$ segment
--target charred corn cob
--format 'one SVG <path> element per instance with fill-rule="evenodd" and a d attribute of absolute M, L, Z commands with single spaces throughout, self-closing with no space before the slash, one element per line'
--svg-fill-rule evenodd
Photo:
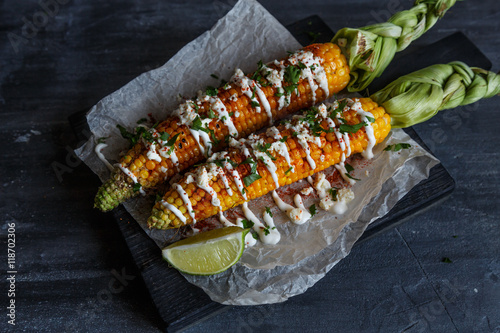
<path fill-rule="evenodd" d="M 326 43 L 310 45 L 280 61 L 265 64 L 260 63 L 257 71 L 247 77 L 238 69 L 231 81 L 218 89 L 210 88 L 195 99 L 187 101 L 179 106 L 173 116 L 147 131 L 141 130 L 138 142 L 123 156 L 109 180 L 99 190 L 95 199 L 95 206 L 103 211 L 111 210 L 119 204 L 139 192 L 153 187 L 179 172 L 195 164 L 210 154 L 226 146 L 229 137 L 240 138 L 266 126 L 276 120 L 322 101 L 345 88 L 349 81 L 349 69 L 345 58 L 337 45 Z"/>
<path fill-rule="evenodd" d="M 332 43 L 314 44 L 282 61 L 260 66 L 254 74 L 246 77 L 240 72 L 235 74 L 233 82 L 218 89 L 210 89 L 203 95 L 181 105 L 174 116 L 147 132 L 143 132 L 142 138 L 122 159 L 109 180 L 102 185 L 95 198 L 95 207 L 107 212 L 137 193 L 154 187 L 178 172 L 196 163 L 205 157 L 205 153 L 218 150 L 226 146 L 229 136 L 240 138 L 265 126 L 273 120 L 310 106 L 321 101 L 348 86 L 348 91 L 359 91 L 364 89 L 385 70 L 397 52 L 402 50 L 429 29 L 454 5 L 456 0 L 416 0 L 413 8 L 397 13 L 386 22 L 357 29 L 343 28 L 332 38 Z M 309 52 L 313 53 L 313 60 L 302 57 Z"/>
<path fill-rule="evenodd" d="M 352 181 L 347 177 L 343 162 L 349 155 L 362 152 L 369 156 L 374 145 L 384 139 L 390 131 L 390 118 L 384 109 L 371 100 L 364 98 L 353 100 L 347 99 L 328 107 L 324 105 L 307 111 L 304 115 L 276 127 L 271 127 L 264 133 L 238 141 L 231 139 L 230 147 L 227 151 L 214 154 L 206 165 L 199 166 L 172 187 L 154 207 L 147 225 L 160 229 L 175 228 L 201 220 L 263 195 L 277 188 L 297 181 L 336 164 L 345 180 Z"/>

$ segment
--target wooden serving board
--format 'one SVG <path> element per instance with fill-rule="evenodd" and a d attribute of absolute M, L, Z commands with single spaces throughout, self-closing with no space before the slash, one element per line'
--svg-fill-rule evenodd
<path fill-rule="evenodd" d="M 160 250 L 124 208 L 120 205 L 113 213 L 134 260 L 140 271 L 153 300 L 165 324 L 165 329 L 170 332 L 184 329 L 229 308 L 230 307 L 213 302 L 200 288 L 189 283 L 174 269 L 170 268 L 162 259 Z M 463 61 L 472 66 L 490 69 L 492 64 L 463 33 L 456 33 L 433 44 L 419 48 L 413 52 L 407 51 L 401 52 L 381 77 L 374 81 L 369 88 L 370 91 L 377 91 L 391 81 L 400 76 L 435 63 L 445 63 L 456 60 Z M 417 185 L 403 198 L 395 206 L 389 213 L 371 224 L 355 245 L 375 236 L 401 223 L 432 205 L 437 204 L 451 193 L 455 185 L 454 181 L 444 167 L 440 163 L 431 170 L 430 177 Z M 317 16 L 312 16 L 287 27 L 300 43 L 304 45 L 314 42 L 325 42 L 331 39 L 335 33 Z M 70 116 L 69 120 L 78 138 L 85 139 L 83 132 L 88 129 L 85 116 L 88 108 Z M 411 127 L 406 132 L 425 149 L 429 150 Z"/>

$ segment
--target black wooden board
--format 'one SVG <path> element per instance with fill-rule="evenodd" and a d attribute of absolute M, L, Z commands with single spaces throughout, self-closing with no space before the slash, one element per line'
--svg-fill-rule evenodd
<path fill-rule="evenodd" d="M 160 250 L 122 206 L 112 212 L 130 250 L 132 256 L 141 273 L 147 287 L 168 331 L 178 331 L 186 328 L 229 308 L 229 307 L 211 301 L 202 290 L 186 281 L 175 269 L 171 269 L 162 259 Z M 490 69 L 492 64 L 463 33 L 456 33 L 435 43 L 410 52 L 401 52 L 385 73 L 368 88 L 375 91 L 394 79 L 400 76 L 435 63 L 445 63 L 456 60 L 463 61 L 470 65 Z M 431 169 L 429 178 L 421 182 L 396 204 L 388 214 L 372 223 L 361 237 L 356 244 L 373 237 L 393 227 L 443 199 L 454 189 L 455 183 L 444 167 L 440 164 Z M 312 16 L 288 26 L 289 31 L 304 45 L 313 42 L 325 42 L 331 39 L 333 32 L 318 16 Z M 85 117 L 86 109 L 70 116 L 69 120 L 78 138 L 85 139 L 84 133 L 89 130 Z M 406 132 L 424 148 L 428 149 L 412 128 Z"/>

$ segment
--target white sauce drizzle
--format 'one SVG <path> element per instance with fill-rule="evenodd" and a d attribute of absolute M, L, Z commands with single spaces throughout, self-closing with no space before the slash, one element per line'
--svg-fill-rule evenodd
<path fill-rule="evenodd" d="M 329 92 L 328 81 L 325 70 L 321 63 L 322 63 L 322 59 L 314 56 L 313 52 L 302 50 L 294 54 L 289 57 L 289 61 L 291 64 L 296 65 L 300 62 L 304 64 L 306 67 L 301 69 L 301 77 L 307 79 L 310 86 L 314 104 L 316 100 L 316 91 L 319 87 L 325 92 L 325 96 L 329 96 Z M 318 82 L 319 86 L 315 83 Z"/>
<path fill-rule="evenodd" d="M 217 98 L 211 98 L 211 106 L 213 110 L 217 112 L 217 118 L 222 121 L 227 128 L 228 128 L 229 134 L 235 137 L 237 137 L 239 134 L 224 104 L 220 99 L 221 98 L 215 97 Z"/>
<path fill-rule="evenodd" d="M 108 145 L 104 143 L 101 143 L 97 144 L 94 150 L 98 157 L 105 165 L 110 171 L 114 171 L 114 168 L 105 157 L 102 153 L 102 149 L 106 148 Z"/>
<path fill-rule="evenodd" d="M 220 221 L 225 227 L 236 226 L 243 228 L 244 228 L 242 221 L 244 221 L 240 218 L 238 218 L 235 223 L 230 222 L 225 216 L 224 216 L 222 211 L 219 211 L 219 219 Z M 255 245 L 257 241 L 253 236 L 254 235 L 250 232 L 249 231 L 245 237 L 245 244 L 247 247 L 251 247 Z"/>
<path fill-rule="evenodd" d="M 196 223 L 195 214 L 190 200 L 187 194 L 183 188 L 179 185 L 179 184 L 176 183 L 172 184 L 172 187 L 175 188 L 185 205 L 189 215 L 192 219 L 193 220 L 193 224 Z"/>
<path fill-rule="evenodd" d="M 373 152 L 373 148 L 376 143 L 376 139 L 374 135 L 374 131 L 371 123 L 368 119 L 368 117 L 375 119 L 372 113 L 364 111 L 361 104 L 358 99 L 356 99 L 352 106 L 352 108 L 357 114 L 361 116 L 361 121 L 366 123 L 367 125 L 364 126 L 368 139 L 368 143 L 366 149 L 360 154 L 366 159 L 370 159 L 374 156 Z"/>
<path fill-rule="evenodd" d="M 265 244 L 276 244 L 280 239 L 280 235 L 278 231 L 270 226 L 266 227 L 253 213 L 248 207 L 248 203 L 246 201 L 242 206 L 243 212 L 246 218 L 250 221 L 254 223 L 253 230 L 259 235 L 259 239 Z M 269 231 L 266 236 L 265 228 Z M 274 222 L 273 225 L 274 227 Z"/>
<path fill-rule="evenodd" d="M 299 225 L 304 223 L 310 219 L 311 215 L 308 210 L 305 209 L 303 205 L 299 194 L 297 194 L 300 198 L 294 198 L 295 203 L 301 204 L 301 207 L 296 208 L 286 203 L 280 198 L 275 190 L 272 191 L 272 196 L 276 204 L 281 211 L 285 213 L 292 222 Z"/>
<path fill-rule="evenodd" d="M 205 155 L 205 147 L 201 144 L 200 139 L 200 131 L 195 130 L 191 128 L 189 128 L 189 130 L 191 134 L 197 143 L 199 147 L 200 151 L 202 155 Z"/>
<path fill-rule="evenodd" d="M 156 145 L 155 143 L 151 143 L 149 146 L 149 149 L 147 153 L 147 157 L 149 160 L 153 160 L 159 163 L 163 162 L 160 156 L 156 151 Z"/>
<path fill-rule="evenodd" d="M 195 177 L 197 186 L 207 192 L 211 197 L 211 204 L 214 206 L 219 207 L 220 210 L 222 210 L 220 203 L 220 201 L 217 196 L 217 194 L 209 184 L 209 182 L 211 179 L 205 167 L 200 167 L 197 171 L 197 173 Z M 213 170 L 211 170 L 209 174 L 213 175 Z"/>
<path fill-rule="evenodd" d="M 273 121 L 273 116 L 271 110 L 271 108 L 266 96 L 262 91 L 259 84 L 253 80 L 244 75 L 243 71 L 240 69 L 236 69 L 234 74 L 231 79 L 231 81 L 238 85 L 241 89 L 244 94 L 254 103 L 258 103 L 260 105 L 255 107 L 256 112 L 259 113 L 261 112 L 261 106 L 263 106 L 267 114 L 270 125 Z M 260 103 L 257 99 L 255 95 L 259 97 Z"/>
<path fill-rule="evenodd" d="M 116 166 L 122 170 L 126 175 L 132 179 L 135 184 L 139 183 L 135 175 L 127 168 L 123 166 L 119 163 L 118 163 L 114 165 Z M 143 195 L 145 195 L 146 194 L 142 187 L 142 185 L 139 189 L 140 193 Z"/>
<path fill-rule="evenodd" d="M 185 224 L 187 219 L 186 218 L 178 208 L 174 206 L 163 200 L 162 199 L 161 203 L 164 207 L 170 210 L 174 215 L 180 219 L 183 224 Z"/>
<path fill-rule="evenodd" d="M 265 76 L 268 82 L 272 84 L 273 87 L 276 88 L 277 93 L 281 95 L 278 100 L 278 110 L 280 110 L 284 107 L 290 104 L 285 102 L 287 102 L 283 88 L 283 77 L 284 79 L 285 66 L 284 66 L 278 62 L 278 66 L 280 66 L 281 70 L 272 69 L 264 65 L 261 72 L 269 73 Z"/>

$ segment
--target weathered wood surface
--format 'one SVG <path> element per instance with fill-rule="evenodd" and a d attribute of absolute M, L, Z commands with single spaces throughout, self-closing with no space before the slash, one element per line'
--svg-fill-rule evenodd
<path fill-rule="evenodd" d="M 69 115 L 107 95 L 143 72 L 161 65 L 185 44 L 212 26 L 235 3 L 224 1 L 205 2 L 109 1 L 68 2 L 51 9 L 54 13 L 37 32 L 26 30 L 26 43 L 18 39 L 17 53 L 9 39 L 13 34 L 22 37 L 23 18 L 30 22 L 42 8 L 36 1 L 22 2 L 7 0 L 2 2 L 0 14 L 0 86 L 2 181 L 0 206 L 2 244 L 6 244 L 7 223 L 16 222 L 17 279 L 16 290 L 17 329 L 21 331 L 121 331 L 148 332 L 162 329 L 162 323 L 112 215 L 103 215 L 91 209 L 92 200 L 99 181 L 86 167 L 75 161 L 66 149 L 77 144 L 67 120 Z M 408 331 L 495 331 L 500 329 L 499 256 L 500 252 L 499 175 L 498 98 L 479 102 L 475 106 L 440 115 L 415 129 L 456 180 L 456 189 L 448 200 L 390 231 L 365 242 L 354 249 L 351 254 L 305 294 L 278 305 L 233 308 L 194 327 L 188 331 Z M 347 26 L 357 27 L 384 17 L 394 8 L 409 8 L 410 2 L 388 1 L 261 1 L 263 5 L 285 25 L 316 13 L 334 30 Z M 500 5 L 492 0 L 478 2 L 469 0 L 458 3 L 439 24 L 412 47 L 428 44 L 459 30 L 471 39 L 492 62 L 494 71 L 499 71 L 499 39 Z M 55 162 L 68 167 L 59 179 L 53 168 Z M 3 313 L 0 328 L 10 329 Z M 2 305 L 8 286 L 2 283 Z M 443 257 L 449 257 L 454 263 L 441 263 Z"/>

